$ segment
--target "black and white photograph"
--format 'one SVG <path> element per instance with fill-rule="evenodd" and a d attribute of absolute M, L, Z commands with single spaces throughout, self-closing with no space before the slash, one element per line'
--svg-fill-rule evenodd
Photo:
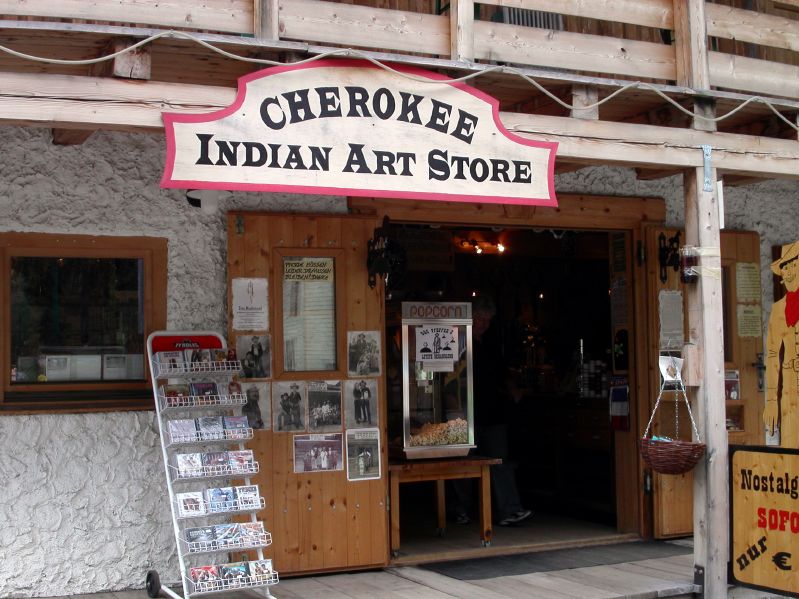
<path fill-rule="evenodd" d="M 347 464 L 347 477 L 349 481 L 360 480 L 380 479 L 380 466 L 379 429 L 362 429 L 346 432 Z"/>
<path fill-rule="evenodd" d="M 270 392 L 271 386 L 269 382 L 248 382 L 241 383 L 241 391 L 247 399 L 246 403 L 242 408 L 242 413 L 246 416 L 249 423 L 249 428 L 257 430 L 263 429 L 268 431 L 271 427 L 271 403 Z"/>
<path fill-rule="evenodd" d="M 343 392 L 345 411 L 345 420 L 346 428 L 362 428 L 378 426 L 377 395 L 377 379 L 349 379 L 344 382 Z"/>
<path fill-rule="evenodd" d="M 353 377 L 364 376 L 362 377 L 379 376 L 381 373 L 381 362 L 380 335 L 379 331 L 348 331 L 348 376 Z"/>
<path fill-rule="evenodd" d="M 272 383 L 272 407 L 274 432 L 294 432 L 306 430 L 307 414 L 306 385 L 304 381 L 277 381 Z"/>
<path fill-rule="evenodd" d="M 309 432 L 333 432 L 342 430 L 342 423 L 341 380 L 328 380 L 326 381 L 307 381 L 307 387 Z"/>
<path fill-rule="evenodd" d="M 336 471 L 343 471 L 343 436 L 341 432 L 331 434 L 294 435 L 294 473 L 311 472 Z"/>
<path fill-rule="evenodd" d="M 242 378 L 249 379 L 261 379 L 271 377 L 271 336 L 265 333 L 259 333 L 255 334 L 246 334 L 238 335 L 236 339 L 236 354 L 242 365 Z"/>

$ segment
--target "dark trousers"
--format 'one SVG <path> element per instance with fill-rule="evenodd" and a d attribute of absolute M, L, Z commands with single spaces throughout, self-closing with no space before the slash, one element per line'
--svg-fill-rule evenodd
<path fill-rule="evenodd" d="M 515 474 L 515 467 L 508 463 L 508 425 L 501 424 L 485 426 L 475 431 L 476 453 L 481 456 L 499 458 L 503 460 L 502 464 L 490 467 L 491 473 L 492 509 L 495 521 L 500 521 L 523 509 L 517 488 Z M 457 479 L 451 481 L 452 509 L 456 515 L 467 515 L 472 513 L 475 494 L 474 481 L 470 479 Z"/>

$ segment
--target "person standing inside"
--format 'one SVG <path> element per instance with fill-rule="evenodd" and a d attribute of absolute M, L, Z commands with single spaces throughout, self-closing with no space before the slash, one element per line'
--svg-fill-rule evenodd
<path fill-rule="evenodd" d="M 794 448 L 799 447 L 799 241 L 782 246 L 781 258 L 773 262 L 771 266 L 772 271 L 780 277 L 786 290 L 786 295 L 773 304 L 769 320 L 767 336 L 766 371 L 766 400 L 764 414 L 764 421 L 767 431 L 772 435 L 777 427 L 780 432 L 780 446 Z"/>
<path fill-rule="evenodd" d="M 522 506 L 516 483 L 514 467 L 508 464 L 508 408 L 510 401 L 508 372 L 503 359 L 499 327 L 493 322 L 497 311 L 493 302 L 489 297 L 480 296 L 473 304 L 472 314 L 474 419 L 476 450 L 478 455 L 503 459 L 503 464 L 491 466 L 492 503 L 496 520 L 500 526 L 511 526 L 522 522 L 532 516 L 532 511 Z M 456 522 L 469 523 L 473 492 L 471 481 L 455 481 L 456 507 Z"/>

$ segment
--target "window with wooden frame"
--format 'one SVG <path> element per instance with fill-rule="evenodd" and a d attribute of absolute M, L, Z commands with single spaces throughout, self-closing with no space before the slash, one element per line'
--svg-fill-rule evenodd
<path fill-rule="evenodd" d="M 167 239 L 146 237 L 123 237 L 22 233 L 0 233 L 0 317 L 3 323 L 0 344 L 0 364 L 2 368 L 2 392 L 0 396 L 0 412 L 75 412 L 153 408 L 153 402 L 149 379 L 145 342 L 150 332 L 166 327 Z"/>
<path fill-rule="evenodd" d="M 275 271 L 278 275 L 276 289 L 277 306 L 276 333 L 280 345 L 276 349 L 275 362 L 276 376 L 285 373 L 327 373 L 331 376 L 340 376 L 343 367 L 342 346 L 338 339 L 344 328 L 344 312 L 343 287 L 339 282 L 345 280 L 343 250 L 318 250 L 281 248 L 275 251 Z"/>

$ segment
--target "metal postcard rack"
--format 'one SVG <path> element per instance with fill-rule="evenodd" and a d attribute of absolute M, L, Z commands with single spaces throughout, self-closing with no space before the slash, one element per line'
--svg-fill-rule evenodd
<path fill-rule="evenodd" d="M 274 597 L 269 588 L 279 582 L 278 573 L 272 569 L 270 560 L 264 558 L 263 550 L 271 544 L 271 535 L 257 519 L 257 513 L 266 504 L 256 485 L 251 485 L 250 476 L 258 472 L 258 463 L 253 460 L 212 464 L 210 456 L 235 455 L 236 450 L 224 451 L 234 446 L 247 457 L 244 442 L 253 438 L 253 429 L 239 416 L 247 398 L 231 382 L 240 374 L 241 364 L 228 350 L 224 338 L 213 332 L 158 331 L 148 337 L 147 348 L 169 499 L 184 596 L 162 585 L 158 571 L 150 570 L 145 578 L 148 597 L 170 596 L 179 599 L 187 599 L 193 596 L 258 588 L 267 597 Z M 246 559 L 229 563 L 219 562 L 219 554 L 238 552 L 256 552 L 257 560 Z M 249 522 L 217 522 L 222 517 L 232 517 L 249 515 Z M 235 489 L 240 491 L 214 501 L 211 492 Z M 188 425 L 201 420 L 207 424 L 223 423 L 222 427 L 197 425 L 193 431 Z M 198 483 L 207 485 L 200 491 L 191 491 Z M 247 534 L 234 534 L 241 531 L 242 526 L 247 527 Z M 231 480 L 244 481 L 233 488 Z M 210 483 L 229 486 L 208 487 Z M 222 539 L 216 535 L 221 531 L 226 533 Z"/>

